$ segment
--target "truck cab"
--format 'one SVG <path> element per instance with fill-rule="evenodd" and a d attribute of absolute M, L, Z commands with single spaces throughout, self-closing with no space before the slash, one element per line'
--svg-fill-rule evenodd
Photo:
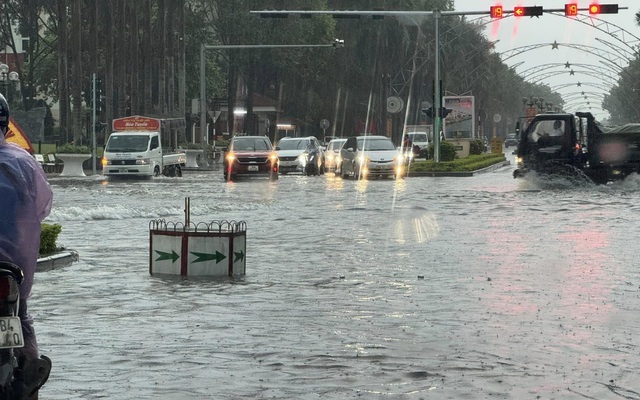
<path fill-rule="evenodd" d="M 593 118 L 589 113 L 580 114 L 560 113 L 537 114 L 524 130 L 520 131 L 520 141 L 517 151 L 517 168 L 514 172 L 515 177 L 520 176 L 530 169 L 539 170 L 550 166 L 567 165 L 583 169 L 587 159 L 586 152 L 589 147 L 589 138 L 593 136 L 588 133 L 597 128 Z"/>
<path fill-rule="evenodd" d="M 104 152 L 105 164 L 103 168 L 105 175 L 125 175 L 136 174 L 148 176 L 159 175 L 162 171 L 162 149 L 160 145 L 160 138 L 158 132 L 143 131 L 128 131 L 124 132 L 115 132 L 111 134 L 107 142 Z"/>

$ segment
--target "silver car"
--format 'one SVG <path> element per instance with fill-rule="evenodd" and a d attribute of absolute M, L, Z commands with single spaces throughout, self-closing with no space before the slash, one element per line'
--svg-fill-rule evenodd
<path fill-rule="evenodd" d="M 393 143 L 388 137 L 382 136 L 368 135 L 366 136 L 357 136 L 349 137 L 343 146 L 340 151 L 341 160 L 340 174 L 342 178 L 346 178 L 350 176 L 360 179 L 367 177 L 394 177 L 403 176 L 403 167 L 402 156 Z"/>
<path fill-rule="evenodd" d="M 346 138 L 337 138 L 333 139 L 329 142 L 325 151 L 325 171 L 338 171 L 340 163 L 340 150 L 343 145 L 347 140 Z"/>

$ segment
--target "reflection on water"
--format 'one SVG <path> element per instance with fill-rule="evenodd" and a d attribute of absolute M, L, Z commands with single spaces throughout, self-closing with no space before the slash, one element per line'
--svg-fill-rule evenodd
<path fill-rule="evenodd" d="M 315 177 L 287 174 L 274 183 L 263 179 L 225 183 L 219 172 L 188 172 L 184 177 L 104 183 L 104 179 L 52 179 L 55 197 L 53 212 L 47 221 L 64 226 L 58 242 L 79 251 L 80 261 L 67 268 L 38 273 L 31 302 L 42 351 L 53 359 L 54 370 L 40 397 L 50 399 L 184 399 L 207 398 L 239 399 L 452 398 L 611 398 L 612 387 L 621 392 L 634 388 L 640 362 L 639 316 L 636 305 L 640 276 L 636 264 L 640 190 L 636 180 L 599 187 L 513 180 L 511 166 L 493 172 L 465 178 L 408 178 L 404 180 L 344 180 L 331 174 Z M 191 221 L 242 220 L 247 222 L 247 276 L 199 280 L 149 275 L 149 219 L 184 220 L 184 197 L 191 198 Z"/>

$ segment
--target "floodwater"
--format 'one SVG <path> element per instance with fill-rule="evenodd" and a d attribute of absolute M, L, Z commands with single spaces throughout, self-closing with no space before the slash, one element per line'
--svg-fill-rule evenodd
<path fill-rule="evenodd" d="M 531 182 L 512 179 L 513 165 L 471 177 L 416 177 L 396 182 L 343 180 L 330 174 L 314 177 L 288 175 L 275 182 L 260 180 L 224 183 L 221 171 L 187 172 L 183 178 L 161 178 L 148 181 L 105 182 L 101 177 L 51 178 L 55 199 L 52 213 L 46 222 L 63 225 L 59 243 L 79 252 L 80 260 L 68 267 L 37 273 L 30 307 L 35 319 L 41 351 L 53 359 L 52 377 L 40 393 L 41 399 L 412 399 L 640 399 L 640 269 L 638 265 L 640 218 L 640 178 L 634 177 L 621 184 L 602 186 Z M 185 196 L 191 199 L 191 221 L 242 220 L 247 222 L 247 274 L 241 278 L 183 279 L 149 275 L 149 221 L 160 218 L 178 222 L 184 221 Z"/>

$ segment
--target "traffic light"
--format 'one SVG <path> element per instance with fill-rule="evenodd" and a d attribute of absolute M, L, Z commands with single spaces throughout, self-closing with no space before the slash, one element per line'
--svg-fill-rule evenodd
<path fill-rule="evenodd" d="M 491 6 L 490 9 L 490 14 L 491 18 L 502 18 L 503 16 L 503 7 L 501 6 Z"/>
<path fill-rule="evenodd" d="M 618 13 L 618 8 L 619 10 L 618 4 L 593 4 L 589 5 L 589 14 L 593 15 L 600 14 L 605 14 Z"/>
<path fill-rule="evenodd" d="M 424 108 L 421 109 L 422 113 L 426 115 L 425 116 L 432 118 L 434 117 L 433 106 L 432 107 Z"/>
<path fill-rule="evenodd" d="M 452 110 L 444 107 L 441 107 L 440 110 L 440 117 L 442 118 L 446 118 L 447 116 Z"/>
<path fill-rule="evenodd" d="M 528 16 L 541 16 L 543 13 L 543 7 L 541 6 L 516 6 L 513 13 L 515 17 Z"/>
<path fill-rule="evenodd" d="M 577 16 L 578 14 L 578 7 L 577 3 L 571 3 L 569 4 L 565 4 L 565 16 Z"/>

